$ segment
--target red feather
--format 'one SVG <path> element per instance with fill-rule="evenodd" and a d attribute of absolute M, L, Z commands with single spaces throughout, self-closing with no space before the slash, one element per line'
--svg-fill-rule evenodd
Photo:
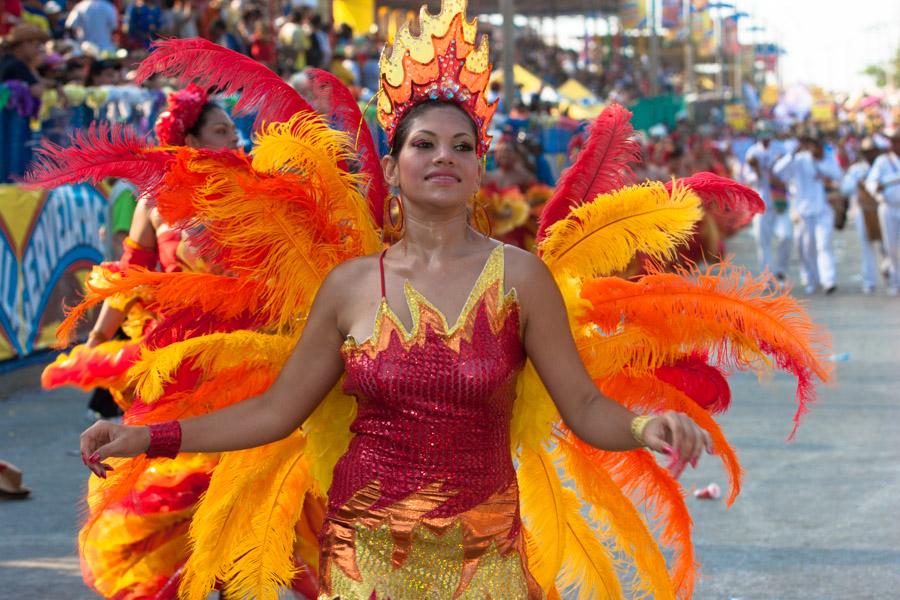
<path fill-rule="evenodd" d="M 235 107 L 235 114 L 245 114 L 258 111 L 254 128 L 265 122 L 282 122 L 299 112 L 315 113 L 311 106 L 286 82 L 268 68 L 253 59 L 206 40 L 198 38 L 185 39 L 173 39 L 155 42 L 150 56 L 143 61 L 138 69 L 136 81 L 139 83 L 157 73 L 177 79 L 184 84 L 192 82 L 222 94 L 230 95 L 242 91 L 241 96 Z"/>
<path fill-rule="evenodd" d="M 628 163 L 640 161 L 640 146 L 632 139 L 633 129 L 630 122 L 631 113 L 620 105 L 611 103 L 597 118 L 591 127 L 589 138 L 574 165 L 565 171 L 557 184 L 556 191 L 542 211 L 537 237 L 540 241 L 548 227 L 567 216 L 572 207 L 592 200 L 599 194 L 607 193 L 634 182 L 634 175 Z"/>
<path fill-rule="evenodd" d="M 765 209 L 764 202 L 757 192 L 750 188 L 727 178 L 716 175 L 710 172 L 699 172 L 689 177 L 670 181 L 666 183 L 666 187 L 670 192 L 674 183 L 678 183 L 689 188 L 700 196 L 704 207 L 713 217 L 722 233 L 727 236 L 731 235 L 751 222 L 754 215 L 763 213 Z"/>
<path fill-rule="evenodd" d="M 109 177 L 121 178 L 132 182 L 145 192 L 161 183 L 171 157 L 168 152 L 149 149 L 145 139 L 124 125 L 92 124 L 87 131 L 77 130 L 70 138 L 70 146 L 62 147 L 46 140 L 37 151 L 38 155 L 22 182 L 26 188 L 53 188 L 63 185 L 88 181 L 97 182 Z"/>
<path fill-rule="evenodd" d="M 699 354 L 692 354 L 677 361 L 673 364 L 658 368 L 655 373 L 657 378 L 671 385 L 693 400 L 697 404 L 711 413 L 716 414 L 725 412 L 730 405 L 731 399 L 730 388 L 726 379 L 726 374 L 718 367 L 708 364 L 707 357 Z"/>
<path fill-rule="evenodd" d="M 316 68 L 309 68 L 307 72 L 315 97 L 327 105 L 329 121 L 339 129 L 351 135 L 354 140 L 359 160 L 360 171 L 370 176 L 366 194 L 373 217 L 380 228 L 383 223 L 384 205 L 389 193 L 373 138 L 356 101 L 348 88 L 333 74 Z"/>

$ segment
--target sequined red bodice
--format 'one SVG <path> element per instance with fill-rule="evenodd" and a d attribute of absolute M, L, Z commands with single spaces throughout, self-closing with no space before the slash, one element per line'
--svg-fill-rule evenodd
<path fill-rule="evenodd" d="M 450 499 L 430 512 L 428 517 L 447 517 L 468 510 L 516 481 L 510 454 L 509 428 L 516 391 L 516 377 L 525 359 L 519 335 L 519 311 L 513 292 L 507 297 L 502 290 L 502 245 L 491 255 L 455 327 L 448 327 L 442 314 L 407 283 L 405 291 L 414 320 L 412 331 L 408 333 L 384 301 L 377 317 L 375 335 L 360 345 L 351 340 L 344 346 L 345 392 L 358 397 L 358 414 L 350 429 L 355 435 L 348 450 L 336 466 L 329 496 L 331 508 L 342 506 L 360 489 L 374 481 L 380 483 L 381 497 L 374 508 L 389 505 L 435 483 L 442 484 Z"/>

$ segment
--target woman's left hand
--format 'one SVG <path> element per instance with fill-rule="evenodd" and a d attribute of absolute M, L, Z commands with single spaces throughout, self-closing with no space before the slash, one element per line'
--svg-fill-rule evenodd
<path fill-rule="evenodd" d="M 713 450 L 712 442 L 709 434 L 683 413 L 668 411 L 652 419 L 646 426 L 643 432 L 643 440 L 649 448 L 655 451 L 669 455 L 671 460 L 667 467 L 674 478 L 678 478 L 688 464 L 695 467 L 703 451 L 712 454 Z"/>

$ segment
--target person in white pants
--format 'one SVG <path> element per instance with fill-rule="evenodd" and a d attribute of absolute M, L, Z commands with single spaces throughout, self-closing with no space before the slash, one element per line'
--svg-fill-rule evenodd
<path fill-rule="evenodd" d="M 866 179 L 866 189 L 878 200 L 879 219 L 884 247 L 890 262 L 889 278 L 887 291 L 890 296 L 900 295 L 900 130 L 896 130 L 891 137 L 891 150 L 883 154 L 876 159 Z"/>
<path fill-rule="evenodd" d="M 867 295 L 873 294 L 876 288 L 878 273 L 876 250 L 881 250 L 882 246 L 881 242 L 877 240 L 870 240 L 867 228 L 864 210 L 860 200 L 860 195 L 869 193 L 864 188 L 865 182 L 874 162 L 880 153 L 872 138 L 864 138 L 860 145 L 860 155 L 859 160 L 849 167 L 841 183 L 841 193 L 850 198 L 852 208 L 855 213 L 855 223 L 861 250 L 861 262 L 862 292 Z"/>
<path fill-rule="evenodd" d="M 785 281 L 793 234 L 793 229 L 783 192 L 781 182 L 773 181 L 772 170 L 776 161 L 784 152 L 784 144 L 773 143 L 771 128 L 765 123 L 759 123 L 756 128 L 758 141 L 746 151 L 743 172 L 744 182 L 756 190 L 765 202 L 765 211 L 755 216 L 753 222 L 753 231 L 757 240 L 760 269 L 772 273 L 781 284 Z"/>
<path fill-rule="evenodd" d="M 801 280 L 808 294 L 814 293 L 820 286 L 828 295 L 836 291 L 836 272 L 832 241 L 834 225 L 834 215 L 826 196 L 825 183 L 829 181 L 839 181 L 843 175 L 840 167 L 833 158 L 826 158 L 822 140 L 807 137 L 803 139 L 797 150 L 780 158 L 774 166 L 774 174 L 790 184 L 790 210 L 795 217 L 796 233 L 801 260 Z"/>

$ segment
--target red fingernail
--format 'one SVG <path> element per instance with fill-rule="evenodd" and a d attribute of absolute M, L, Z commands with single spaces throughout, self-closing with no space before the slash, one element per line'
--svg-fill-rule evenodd
<path fill-rule="evenodd" d="M 673 452 L 674 452 L 672 447 L 666 444 L 666 445 L 663 446 L 664 451 L 668 454 L 673 454 Z"/>
<path fill-rule="evenodd" d="M 98 452 L 94 452 L 88 459 L 89 463 L 94 463 L 98 462 L 100 458 Z"/>
<path fill-rule="evenodd" d="M 696 468 L 698 464 L 698 459 L 696 458 L 692 460 L 691 463 L 692 468 Z"/>

